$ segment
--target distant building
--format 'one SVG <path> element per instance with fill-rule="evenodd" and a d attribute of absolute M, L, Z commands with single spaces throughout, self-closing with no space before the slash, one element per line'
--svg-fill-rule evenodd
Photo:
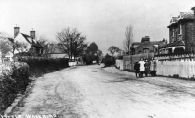
<path fill-rule="evenodd" d="M 132 45 L 132 49 L 131 47 L 132 51 L 132 54 L 138 54 L 147 53 L 151 53 L 153 52 L 154 54 L 158 54 L 158 47 L 161 46 L 168 44 L 166 43 L 168 42 L 164 39 L 161 41 L 150 41 L 150 37 L 148 36 L 146 36 L 142 38 L 141 41 L 142 42 L 134 42 Z"/>
<path fill-rule="evenodd" d="M 20 33 L 20 27 L 14 27 L 14 39 L 13 39 L 15 43 L 18 42 L 26 45 L 26 46 L 25 50 L 19 48 L 15 50 L 15 53 L 24 52 L 31 52 L 37 54 L 41 54 L 43 49 L 43 48 L 35 39 L 35 31 L 30 31 L 30 36 L 26 34 Z"/>
<path fill-rule="evenodd" d="M 179 12 L 181 13 L 177 16 L 179 17 L 172 17 L 172 18 L 169 25 L 168 24 L 169 32 L 169 44 L 166 45 L 161 47 L 160 50 L 160 54 L 168 54 L 177 53 L 181 53 L 185 51 L 186 52 L 195 52 L 195 47 L 194 49 L 195 43 L 195 22 L 194 18 L 195 19 L 194 15 L 195 15 L 193 12 Z M 192 8 L 193 11 L 195 8 Z"/>
<path fill-rule="evenodd" d="M 43 50 L 44 55 L 48 56 L 46 57 L 55 58 L 69 58 L 68 54 L 63 52 L 62 48 L 61 50 L 61 45 L 63 44 L 49 44 L 44 47 L 44 52 Z"/>

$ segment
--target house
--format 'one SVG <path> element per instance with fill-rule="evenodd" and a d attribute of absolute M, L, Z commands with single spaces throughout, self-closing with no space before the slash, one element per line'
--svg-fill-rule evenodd
<path fill-rule="evenodd" d="M 179 17 L 172 17 L 171 21 L 170 19 L 170 23 L 167 27 L 169 28 L 169 44 L 168 44 L 164 46 L 160 47 L 160 54 L 170 54 L 174 53 L 191 52 L 195 52 L 195 47 L 194 49 L 195 43 L 195 34 L 194 36 L 195 30 L 195 19 L 194 15 L 195 15 L 193 12 L 180 12 L 178 16 Z M 195 11 L 195 8 L 193 8 L 191 9 Z"/>
<path fill-rule="evenodd" d="M 43 50 L 43 48 L 35 39 L 35 31 L 31 30 L 33 31 L 30 31 L 30 36 L 26 34 L 22 33 L 20 33 L 20 27 L 14 27 L 14 42 L 15 44 L 19 43 L 25 46 L 21 47 L 23 46 L 20 47 L 20 46 L 16 48 L 15 53 L 28 52 L 36 54 L 41 54 Z"/>
<path fill-rule="evenodd" d="M 132 43 L 132 49 L 131 47 L 133 54 L 151 53 L 152 52 L 156 54 L 158 54 L 158 47 L 163 45 L 167 44 L 167 42 L 164 38 L 162 41 L 150 41 L 150 37 L 148 36 L 146 36 L 142 38 L 141 41 L 142 42 L 136 42 Z"/>
<path fill-rule="evenodd" d="M 61 45 L 63 44 L 49 44 L 44 47 L 44 52 L 43 50 L 44 55 L 48 56 L 46 57 L 55 58 L 69 58 L 68 54 L 63 52 L 62 48 L 61 50 Z"/>

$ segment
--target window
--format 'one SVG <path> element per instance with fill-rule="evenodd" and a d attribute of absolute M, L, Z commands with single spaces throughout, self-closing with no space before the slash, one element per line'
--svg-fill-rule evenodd
<path fill-rule="evenodd" d="M 179 34 L 182 34 L 182 25 L 180 23 L 179 28 Z"/>
<path fill-rule="evenodd" d="M 149 53 L 149 49 L 148 48 L 144 48 L 146 49 L 143 49 L 144 54 L 145 53 Z"/>
<path fill-rule="evenodd" d="M 172 32 L 172 37 L 174 37 L 174 33 L 175 31 L 173 27 Z"/>

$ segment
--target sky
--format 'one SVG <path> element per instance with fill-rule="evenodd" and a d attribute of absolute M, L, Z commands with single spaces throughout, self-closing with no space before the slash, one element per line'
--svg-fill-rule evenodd
<path fill-rule="evenodd" d="M 124 39 L 125 41 L 125 31 L 127 26 L 132 25 L 133 27 L 133 38 L 134 42 L 140 42 L 142 37 L 146 36 L 150 36 L 150 41 L 159 41 L 164 39 L 162 38 L 168 39 L 168 30 L 167 26 L 169 25 L 171 18 L 179 15 L 179 12 L 192 12 L 190 9 L 195 6 L 195 0 L 0 0 L 0 31 L 5 32 L 13 36 L 14 32 L 14 28 L 16 25 L 20 27 L 20 32 L 22 33 L 29 34 L 33 27 L 37 34 L 43 35 L 49 39 L 49 41 L 56 41 L 56 32 L 60 31 L 64 28 L 70 27 L 71 28 L 77 28 L 79 32 L 86 36 L 88 43 L 95 42 L 98 46 L 105 54 L 110 46 L 116 46 L 120 48 L 120 49 L 124 49 L 123 44 Z"/>

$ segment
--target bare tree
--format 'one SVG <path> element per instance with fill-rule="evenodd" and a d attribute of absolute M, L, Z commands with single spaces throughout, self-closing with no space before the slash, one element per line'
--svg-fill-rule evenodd
<path fill-rule="evenodd" d="M 114 55 L 114 53 L 119 51 L 120 49 L 118 47 L 112 46 L 110 48 L 109 46 L 108 52 L 109 50 L 112 55 L 113 57 Z"/>
<path fill-rule="evenodd" d="M 31 45 L 30 45 L 27 43 L 15 41 L 14 44 L 14 48 L 20 53 L 24 52 L 28 52 L 30 48 Z"/>
<path fill-rule="evenodd" d="M 125 38 L 126 38 L 123 43 L 124 43 L 124 48 L 127 54 L 130 54 L 131 48 L 131 46 L 133 42 L 133 29 L 132 25 L 130 25 L 126 27 Z"/>
<path fill-rule="evenodd" d="M 69 28 L 66 28 L 62 29 L 62 31 L 58 32 L 57 31 L 56 37 L 58 41 L 59 39 L 59 44 L 62 46 L 60 46 L 63 52 L 68 54 L 69 55 L 69 59 L 73 60 L 72 59 L 73 55 L 75 57 L 81 54 L 82 52 L 83 54 L 84 48 L 85 47 L 87 46 L 85 42 L 86 38 L 86 37 L 81 35 L 81 33 L 76 30 L 78 29 L 72 29 L 72 30 Z"/>

